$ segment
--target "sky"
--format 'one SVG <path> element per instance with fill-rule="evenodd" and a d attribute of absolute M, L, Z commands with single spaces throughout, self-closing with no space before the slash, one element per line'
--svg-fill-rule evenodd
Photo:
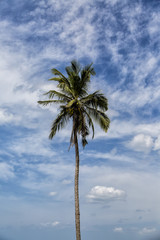
<path fill-rule="evenodd" d="M 55 89 L 56 85 L 47 80 L 52 77 L 51 69 L 56 68 L 66 75 L 65 68 L 74 59 L 78 60 L 82 66 L 92 63 L 96 73 L 91 79 L 89 92 L 100 90 L 108 98 L 109 106 L 108 115 L 111 120 L 109 131 L 105 133 L 97 126 L 94 140 L 88 137 L 88 145 L 83 149 L 80 145 L 80 195 L 81 229 L 82 239 L 95 240 L 144 240 L 157 240 L 160 235 L 160 210 L 159 206 L 160 198 L 160 106 L 160 0 L 36 0 L 0 0 L 0 217 L 0 240 L 58 239 L 75 240 L 74 208 L 74 169 L 75 165 L 74 148 L 68 151 L 71 128 L 71 124 L 55 136 L 52 141 L 48 139 L 51 125 L 58 112 L 58 106 L 43 107 L 37 104 L 37 100 L 45 100 L 44 93 L 51 89 Z"/>

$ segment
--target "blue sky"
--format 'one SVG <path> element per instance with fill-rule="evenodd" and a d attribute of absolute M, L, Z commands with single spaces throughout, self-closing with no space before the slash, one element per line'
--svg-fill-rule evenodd
<path fill-rule="evenodd" d="M 76 59 L 83 65 L 93 62 L 96 73 L 91 82 L 90 92 L 100 89 L 109 100 L 109 108 L 108 115 L 112 121 L 107 135 L 96 126 L 95 140 L 89 139 L 89 143 L 84 150 L 80 147 L 81 164 L 80 169 L 80 199 L 82 239 L 95 240 L 99 239 L 126 240 L 152 239 L 160 234 L 160 212 L 159 208 L 160 196 L 160 121 L 159 117 L 160 111 L 159 105 L 160 101 L 160 4 L 159 0 L 71 0 L 42 0 L 36 1 L 16 0 L 12 2 L 8 0 L 0 0 L 0 80 L 1 84 L 0 105 L 0 209 L 1 214 L 0 223 L 0 240 L 62 239 L 70 240 L 75 239 L 74 220 L 74 192 L 73 188 L 74 170 L 74 149 L 68 150 L 71 125 L 58 134 L 51 142 L 48 138 L 51 124 L 57 113 L 57 106 L 45 108 L 38 106 L 37 101 L 44 99 L 43 93 L 50 89 L 55 89 L 55 84 L 47 81 L 51 76 L 50 68 L 56 68 L 65 73 L 64 68 L 69 65 L 71 60 Z"/>

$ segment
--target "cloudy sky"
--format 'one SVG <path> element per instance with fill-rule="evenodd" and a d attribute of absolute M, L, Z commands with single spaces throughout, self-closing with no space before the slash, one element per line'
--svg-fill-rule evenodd
<path fill-rule="evenodd" d="M 0 217 L 0 240 L 64 239 L 68 240 L 75 239 L 73 183 L 74 175 L 74 148 L 68 152 L 70 130 L 70 125 L 62 132 L 58 133 L 51 142 L 48 138 L 51 124 L 58 111 L 57 106 L 45 107 L 38 106 L 37 101 L 44 99 L 43 93 L 50 89 L 54 89 L 56 84 L 46 81 L 52 77 L 51 68 L 57 68 L 65 74 L 65 67 L 69 65 L 71 60 L 76 59 L 83 65 L 93 62 L 96 73 L 91 82 L 90 92 L 100 89 L 109 100 L 109 108 L 108 115 L 111 120 L 110 128 L 107 134 L 96 127 L 95 139 L 88 138 L 89 143 L 84 150 L 80 146 L 80 199 L 82 239 L 95 240 L 101 239 L 124 240 L 131 240 L 152 239 L 160 234 L 160 210 L 159 206 L 160 198 L 160 106 L 160 0 L 33 0 L 0 0 Z"/>

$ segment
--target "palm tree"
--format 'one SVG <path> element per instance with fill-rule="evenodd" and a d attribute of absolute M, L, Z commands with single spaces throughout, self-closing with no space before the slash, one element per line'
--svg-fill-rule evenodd
<path fill-rule="evenodd" d="M 54 121 L 53 121 L 49 137 L 51 139 L 55 136 L 56 132 L 65 127 L 69 120 L 72 119 L 72 128 L 70 140 L 70 144 L 69 148 L 74 145 L 75 147 L 75 212 L 76 238 L 76 240 L 81 240 L 80 229 L 80 221 L 79 198 L 79 155 L 78 136 L 82 137 L 81 138 L 83 148 L 87 143 L 87 139 L 86 139 L 89 134 L 89 129 L 92 128 L 92 139 L 94 136 L 94 127 L 93 120 L 95 120 L 106 133 L 110 123 L 109 119 L 105 113 L 108 109 L 108 103 L 107 99 L 103 94 L 98 91 L 96 91 L 91 94 L 88 93 L 88 89 L 91 75 L 95 75 L 95 71 L 91 64 L 86 66 L 82 68 L 77 61 L 73 60 L 70 64 L 72 65 L 65 68 L 68 76 L 66 77 L 59 71 L 56 69 L 52 69 L 52 72 L 55 76 L 49 80 L 57 82 L 57 87 L 60 91 L 51 90 L 44 94 L 48 96 L 49 100 L 43 101 L 37 101 L 44 106 L 49 104 L 56 103 L 60 104 L 60 111 L 58 115 Z"/>

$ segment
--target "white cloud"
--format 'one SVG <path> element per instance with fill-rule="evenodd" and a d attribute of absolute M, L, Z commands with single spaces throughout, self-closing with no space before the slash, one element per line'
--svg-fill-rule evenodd
<path fill-rule="evenodd" d="M 123 232 L 123 228 L 121 227 L 115 227 L 114 230 L 114 232 Z"/>
<path fill-rule="evenodd" d="M 51 192 L 50 191 L 49 196 L 53 196 L 57 195 L 57 192 Z"/>
<path fill-rule="evenodd" d="M 4 162 L 0 162 L 0 179 L 7 180 L 11 178 L 15 177 L 14 170 L 13 166 L 10 165 Z"/>
<path fill-rule="evenodd" d="M 138 151 L 148 153 L 150 152 L 154 144 L 153 141 L 152 137 L 148 135 L 140 134 L 133 137 L 133 138 L 128 145 L 131 148 L 136 151 Z"/>
<path fill-rule="evenodd" d="M 0 109 L 0 124 L 2 124 L 12 122 L 17 118 L 13 116 L 14 115 L 6 111 L 8 110 L 5 109 Z"/>
<path fill-rule="evenodd" d="M 146 66 L 148 70 L 152 70 L 155 66 L 157 62 L 157 59 L 155 57 L 151 56 L 151 58 L 149 58 L 146 64 Z"/>
<path fill-rule="evenodd" d="M 151 138 L 157 138 L 159 135 L 160 129 L 160 125 L 159 121 L 147 124 L 148 123 L 137 123 L 137 120 L 134 118 L 129 121 L 124 120 L 116 118 L 116 119 L 111 120 L 110 128 L 109 129 L 107 133 L 106 133 L 100 129 L 96 124 L 95 127 L 95 139 L 122 138 L 126 136 L 138 135 L 142 134 L 146 136 L 151 136 Z"/>
<path fill-rule="evenodd" d="M 109 109 L 107 113 L 108 117 L 111 118 L 118 117 L 119 116 L 119 112 L 111 109 Z"/>
<path fill-rule="evenodd" d="M 69 165 L 65 164 L 61 163 L 61 162 L 57 164 L 56 161 L 55 163 L 51 163 L 45 164 L 46 163 L 38 164 L 37 166 L 37 170 L 42 173 L 52 177 L 53 176 L 55 178 L 62 178 L 70 176 L 72 176 L 74 172 L 74 165 L 68 164 Z"/>
<path fill-rule="evenodd" d="M 126 195 L 124 191 L 122 190 L 116 189 L 112 187 L 98 186 L 94 186 L 96 187 L 93 187 L 87 196 L 86 196 L 89 201 L 94 202 L 105 202 L 115 200 L 122 200 L 124 199 Z"/>
<path fill-rule="evenodd" d="M 72 183 L 72 181 L 70 180 L 65 179 L 61 182 L 65 185 L 67 185 Z"/>
<path fill-rule="evenodd" d="M 53 221 L 55 222 L 51 222 L 41 223 L 41 226 L 46 227 L 55 227 L 61 223 L 58 221 Z"/>
<path fill-rule="evenodd" d="M 60 222 L 56 221 L 54 221 L 54 223 L 53 221 L 51 225 L 54 227 L 60 224 Z"/>
<path fill-rule="evenodd" d="M 159 150 L 160 148 L 160 135 L 156 140 L 155 142 L 154 149 L 155 150 Z"/>
<path fill-rule="evenodd" d="M 109 152 L 105 152 L 101 153 L 103 152 L 91 151 L 85 151 L 84 155 L 85 153 L 85 157 L 86 156 L 94 158 L 103 159 L 107 159 L 115 161 L 126 162 L 134 163 L 135 161 L 135 159 L 122 154 L 117 153 L 117 149 L 113 148 L 115 149 L 113 149 Z"/>
<path fill-rule="evenodd" d="M 48 132 L 42 130 L 37 133 L 31 134 L 28 136 L 20 137 L 15 140 L 10 144 L 9 148 L 11 152 L 15 153 L 20 156 L 24 155 L 22 154 L 31 155 L 39 155 L 47 157 L 52 157 L 56 155 L 55 151 L 54 150 L 50 148 L 51 141 L 48 140 Z"/>
<path fill-rule="evenodd" d="M 35 107 L 36 105 L 38 93 L 37 89 L 33 90 L 33 86 L 28 80 L 29 77 L 34 73 L 35 69 L 28 62 L 27 56 L 27 52 L 20 49 L 18 50 L 15 46 L 15 51 L 10 51 L 10 48 L 3 48 L 3 46 L 1 50 L 3 58 L 0 58 L 0 64 L 1 68 L 0 77 L 1 90 L 1 94 L 0 98 L 1 100 L 0 104 L 4 106 L 4 104 L 8 106 L 17 104 L 21 105 L 23 101 L 23 104 Z"/>
<path fill-rule="evenodd" d="M 152 122 L 154 123 L 146 124 L 137 124 L 135 127 L 134 131 L 136 131 L 138 133 L 142 133 L 146 135 L 149 135 L 153 137 L 157 137 L 159 136 L 160 128 L 160 122 Z"/>
<path fill-rule="evenodd" d="M 159 12 L 153 12 L 150 19 L 148 29 L 149 32 L 151 37 L 157 38 L 158 35 L 157 34 L 159 28 L 160 20 L 160 16 Z"/>
<path fill-rule="evenodd" d="M 152 228 L 144 227 L 143 229 L 138 232 L 141 234 L 148 234 L 155 233 L 156 232 L 156 228 Z"/>

